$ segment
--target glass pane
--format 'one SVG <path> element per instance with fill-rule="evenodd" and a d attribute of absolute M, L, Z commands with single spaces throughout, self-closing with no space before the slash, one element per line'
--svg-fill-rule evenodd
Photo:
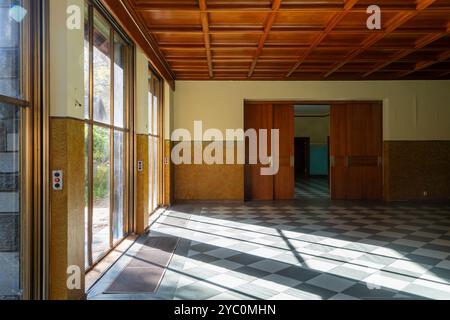
<path fill-rule="evenodd" d="M 103 123 L 110 124 L 111 120 L 110 108 L 111 100 L 111 63 L 110 56 L 111 52 L 110 43 L 110 26 L 100 17 L 98 13 L 95 13 L 94 18 L 94 55 L 93 59 L 94 85 L 94 120 Z"/>
<path fill-rule="evenodd" d="M 85 267 L 89 266 L 88 236 L 89 228 L 89 194 L 90 190 L 89 185 L 89 164 L 90 144 L 90 140 L 89 125 L 85 125 L 85 170 L 86 174 L 85 187 Z"/>
<path fill-rule="evenodd" d="M 27 1 L 11 0 L 1 0 L 0 3 L 0 94 L 18 98 L 24 98 L 23 86 L 21 84 L 22 79 L 24 79 L 25 71 L 24 67 L 29 65 L 22 63 L 21 53 L 25 53 L 26 47 L 24 34 L 21 30 L 29 24 L 29 15 L 26 7 Z"/>
<path fill-rule="evenodd" d="M 148 124 L 149 128 L 148 129 L 148 133 L 152 133 L 153 114 L 152 110 L 153 96 L 150 90 L 148 93 L 148 106 L 149 110 L 148 115 L 149 115 L 148 120 Z"/>
<path fill-rule="evenodd" d="M 125 187 L 124 156 L 125 152 L 124 147 L 124 133 L 122 132 L 116 131 L 114 135 L 114 203 L 113 226 L 113 234 L 114 242 L 121 240 L 124 236 L 124 205 Z"/>
<path fill-rule="evenodd" d="M 93 179 L 94 206 L 93 211 L 93 260 L 95 261 L 106 251 L 110 249 L 110 163 L 110 130 L 96 126 L 94 126 L 93 135 L 94 133 L 93 160 Z"/>
<path fill-rule="evenodd" d="M 126 77 L 125 74 L 126 44 L 120 37 L 115 34 L 114 39 L 114 61 L 115 59 L 114 68 L 114 122 L 115 126 L 122 128 L 124 127 L 125 105 L 125 101 L 126 97 L 125 92 Z"/>
<path fill-rule="evenodd" d="M 0 103 L 0 208 L 0 299 L 17 299 L 21 297 L 20 268 L 21 270 L 20 251 L 20 170 L 20 109 L 16 107 Z"/>
<path fill-rule="evenodd" d="M 90 78 L 89 69 L 90 62 L 89 43 L 89 21 L 88 16 L 89 6 L 85 3 L 85 14 L 84 37 L 84 89 L 85 87 L 84 94 L 85 119 L 90 119 L 89 99 L 90 95 L 90 81 L 89 76 Z"/>
<path fill-rule="evenodd" d="M 152 109 L 153 115 L 153 133 L 154 135 L 158 135 L 158 129 L 159 131 L 158 124 L 158 116 L 159 96 L 159 80 L 155 80 L 155 91 L 153 99 L 153 111 Z"/>

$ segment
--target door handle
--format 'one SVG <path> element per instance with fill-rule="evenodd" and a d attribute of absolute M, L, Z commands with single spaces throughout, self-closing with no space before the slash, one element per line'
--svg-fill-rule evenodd
<path fill-rule="evenodd" d="M 352 163 L 352 159 L 349 155 L 347 158 L 346 156 L 346 166 L 347 168 L 351 167 Z"/>
<path fill-rule="evenodd" d="M 290 160 L 290 164 L 291 168 L 295 168 L 295 156 L 291 156 Z"/>
<path fill-rule="evenodd" d="M 330 159 L 330 163 L 331 167 L 335 167 L 336 163 L 336 159 L 335 156 L 331 156 Z"/>

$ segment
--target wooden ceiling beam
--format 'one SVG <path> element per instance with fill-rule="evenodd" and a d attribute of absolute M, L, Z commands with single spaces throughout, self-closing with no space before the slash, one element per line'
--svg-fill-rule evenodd
<path fill-rule="evenodd" d="M 209 74 L 212 79 L 214 76 L 213 65 L 211 47 L 211 39 L 209 31 L 209 18 L 207 10 L 207 5 L 206 0 L 199 0 L 200 14 L 201 16 L 202 28 L 204 36 L 205 46 L 209 70 Z"/>
<path fill-rule="evenodd" d="M 250 2 L 238 4 L 239 3 L 227 1 L 222 4 L 209 5 L 206 12 L 210 13 L 217 12 L 215 13 L 255 12 L 272 12 L 272 6 L 268 4 L 257 5 L 257 2 Z M 172 3 L 167 0 L 162 1 L 157 1 L 135 4 L 135 9 L 137 12 L 154 13 L 158 13 L 171 10 L 183 12 L 197 12 L 198 8 L 193 4 L 184 5 L 177 2 Z M 322 3 L 304 2 L 299 2 L 295 4 L 287 2 L 287 3 L 280 7 L 279 12 L 311 12 L 336 13 L 344 9 L 344 5 L 335 3 L 327 5 Z M 396 4 L 391 4 L 387 3 L 382 5 L 384 12 L 411 11 L 414 11 L 421 6 L 414 7 L 414 3 Z M 352 11 L 357 12 L 366 12 L 368 5 L 362 4 L 353 7 Z M 443 4 L 430 8 L 430 11 L 450 10 L 450 7 Z"/>
<path fill-rule="evenodd" d="M 372 35 L 368 38 L 360 49 L 355 50 L 348 55 L 343 61 L 337 63 L 329 72 L 325 74 L 324 78 L 328 78 L 332 74 L 338 70 L 357 56 L 391 33 L 396 30 L 433 4 L 436 0 L 417 0 L 416 10 L 412 12 L 408 11 L 403 11 L 399 13 L 393 18 L 390 21 L 384 33 L 380 33 Z"/>
<path fill-rule="evenodd" d="M 264 32 L 259 41 L 257 50 L 255 54 L 253 63 L 252 64 L 248 73 L 248 78 L 251 78 L 255 69 L 256 66 L 259 58 L 264 48 L 267 39 L 275 21 L 278 13 L 278 11 L 281 5 L 281 0 L 273 0 L 272 5 L 272 11 L 269 15 L 265 24 L 264 28 Z"/>
<path fill-rule="evenodd" d="M 245 49 L 252 50 L 256 50 L 256 45 L 236 42 L 228 42 L 210 46 L 212 50 L 235 51 L 240 51 Z M 161 50 L 172 51 L 204 51 L 204 44 L 195 44 L 185 45 L 175 44 L 163 43 L 159 46 Z M 273 44 L 275 43 L 266 43 L 266 48 L 281 50 L 288 50 L 292 49 L 301 50 L 307 50 L 310 45 L 290 45 L 287 43 Z M 341 51 L 356 50 L 362 48 L 359 46 L 348 45 L 344 46 L 334 46 L 328 45 L 326 46 L 321 46 L 316 50 L 325 51 L 333 51 L 337 50 Z M 414 49 L 414 45 L 392 45 L 390 46 L 382 46 L 376 48 L 377 51 L 394 50 Z M 426 51 L 433 52 L 442 50 L 442 48 L 421 48 L 420 51 Z M 298 56 L 291 55 L 298 61 Z M 446 46 L 444 49 L 448 47 L 450 48 L 450 46 Z"/>
<path fill-rule="evenodd" d="M 363 75 L 363 77 L 367 77 L 372 74 L 380 70 L 393 63 L 398 61 L 424 47 L 448 35 L 447 31 L 442 33 L 430 34 L 423 37 L 416 41 L 416 45 L 413 49 L 409 49 L 403 50 L 396 54 L 393 58 L 379 64 L 374 68 L 368 72 Z"/>
<path fill-rule="evenodd" d="M 436 77 L 438 78 L 442 78 L 447 76 L 450 75 L 450 70 L 446 71 L 445 71 L 441 73 Z"/>
<path fill-rule="evenodd" d="M 226 25 L 228 26 L 209 26 L 209 34 L 225 35 L 232 34 L 254 34 L 263 35 L 265 32 L 263 27 L 255 26 Z M 203 30 L 201 26 L 184 26 L 172 25 L 170 26 L 161 26 L 153 27 L 150 31 L 154 34 L 184 34 L 201 35 L 203 34 Z M 290 26 L 272 26 L 271 32 L 287 34 L 290 33 L 316 33 L 325 31 L 324 27 L 297 25 L 292 25 Z M 410 35 L 446 32 L 447 28 L 410 28 L 406 29 L 400 29 L 396 30 L 396 34 L 403 35 Z M 330 32 L 333 34 L 360 34 L 377 33 L 382 34 L 386 32 L 386 30 L 370 30 L 358 28 L 346 28 L 344 29 L 334 29 Z"/>
<path fill-rule="evenodd" d="M 336 13 L 327 25 L 325 29 L 314 41 L 308 49 L 308 50 L 301 55 L 298 61 L 290 70 L 285 77 L 289 78 L 300 66 L 312 52 L 328 35 L 338 24 L 350 11 L 358 2 L 360 0 L 345 0 L 344 5 L 344 11 L 342 12 Z"/>
<path fill-rule="evenodd" d="M 449 59 L 450 59 L 450 50 L 449 50 L 439 54 L 437 58 L 433 60 L 423 61 L 418 62 L 413 70 L 409 70 L 398 74 L 398 77 L 401 78 L 405 77 L 418 71 L 420 71 L 429 67 L 435 64 L 437 64 L 445 61 Z"/>

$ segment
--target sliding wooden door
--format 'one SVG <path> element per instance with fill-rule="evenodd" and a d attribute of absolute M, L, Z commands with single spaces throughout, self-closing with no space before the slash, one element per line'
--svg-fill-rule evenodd
<path fill-rule="evenodd" d="M 249 156 L 250 147 L 248 139 L 246 139 L 246 154 L 245 177 L 245 196 L 246 200 L 273 200 L 273 187 L 274 183 L 273 176 L 265 176 L 261 175 L 261 170 L 262 166 L 258 158 L 258 164 L 250 164 L 250 154 Z M 246 104 L 244 113 L 245 131 L 253 129 L 259 133 L 259 130 L 268 130 L 269 134 L 273 124 L 273 104 Z M 271 155 L 271 145 L 270 134 L 267 140 L 268 140 L 268 154 Z M 259 142 L 260 138 L 258 133 L 258 138 L 257 155 L 259 155 Z"/>
<path fill-rule="evenodd" d="M 331 199 L 346 199 L 347 195 L 347 182 L 348 178 L 347 161 L 347 157 L 348 153 L 347 148 L 347 119 L 348 105 L 337 105 L 331 107 L 330 118 L 330 183 Z"/>
<path fill-rule="evenodd" d="M 250 148 L 248 139 L 246 142 L 245 190 L 245 196 L 246 200 L 289 200 L 294 199 L 295 187 L 294 156 L 294 110 L 293 105 L 285 104 L 274 105 L 261 103 L 262 104 L 245 104 L 245 131 L 252 129 L 257 131 L 266 129 L 268 134 L 267 145 L 267 155 L 271 157 L 273 166 L 275 159 L 271 144 L 271 129 L 279 129 L 279 151 L 278 158 L 279 170 L 277 174 L 265 176 L 261 174 L 261 169 L 270 165 L 262 165 L 259 158 L 260 138 L 258 134 L 258 164 L 250 164 L 250 159 L 249 154 Z"/>
<path fill-rule="evenodd" d="M 290 200 L 294 199 L 295 193 L 295 151 L 294 147 L 295 142 L 294 137 L 294 109 L 293 105 L 281 104 L 279 105 L 274 105 L 274 124 L 273 128 L 279 130 L 279 171 L 274 177 L 274 200 Z"/>
<path fill-rule="evenodd" d="M 346 104 L 333 105 L 331 110 L 330 165 L 331 195 L 333 199 L 370 200 L 375 200 L 382 199 L 382 107 L 381 103 L 350 103 Z"/>

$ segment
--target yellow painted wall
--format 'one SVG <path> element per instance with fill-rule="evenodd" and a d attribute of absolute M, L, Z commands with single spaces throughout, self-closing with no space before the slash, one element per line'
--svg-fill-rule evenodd
<path fill-rule="evenodd" d="M 308 117 L 310 118 L 295 118 L 295 137 L 307 137 L 311 138 L 311 144 L 327 144 L 328 141 L 330 121 L 329 117 L 321 118 L 314 118 Z"/>
<path fill-rule="evenodd" d="M 185 128 L 193 131 L 193 121 L 203 119 L 205 128 L 217 128 L 221 130 L 243 127 L 243 111 L 244 99 L 255 100 L 382 100 L 384 104 L 384 140 L 450 140 L 450 81 L 337 81 L 321 82 L 293 81 L 289 82 L 261 81 L 177 81 L 174 106 L 174 128 Z"/>

